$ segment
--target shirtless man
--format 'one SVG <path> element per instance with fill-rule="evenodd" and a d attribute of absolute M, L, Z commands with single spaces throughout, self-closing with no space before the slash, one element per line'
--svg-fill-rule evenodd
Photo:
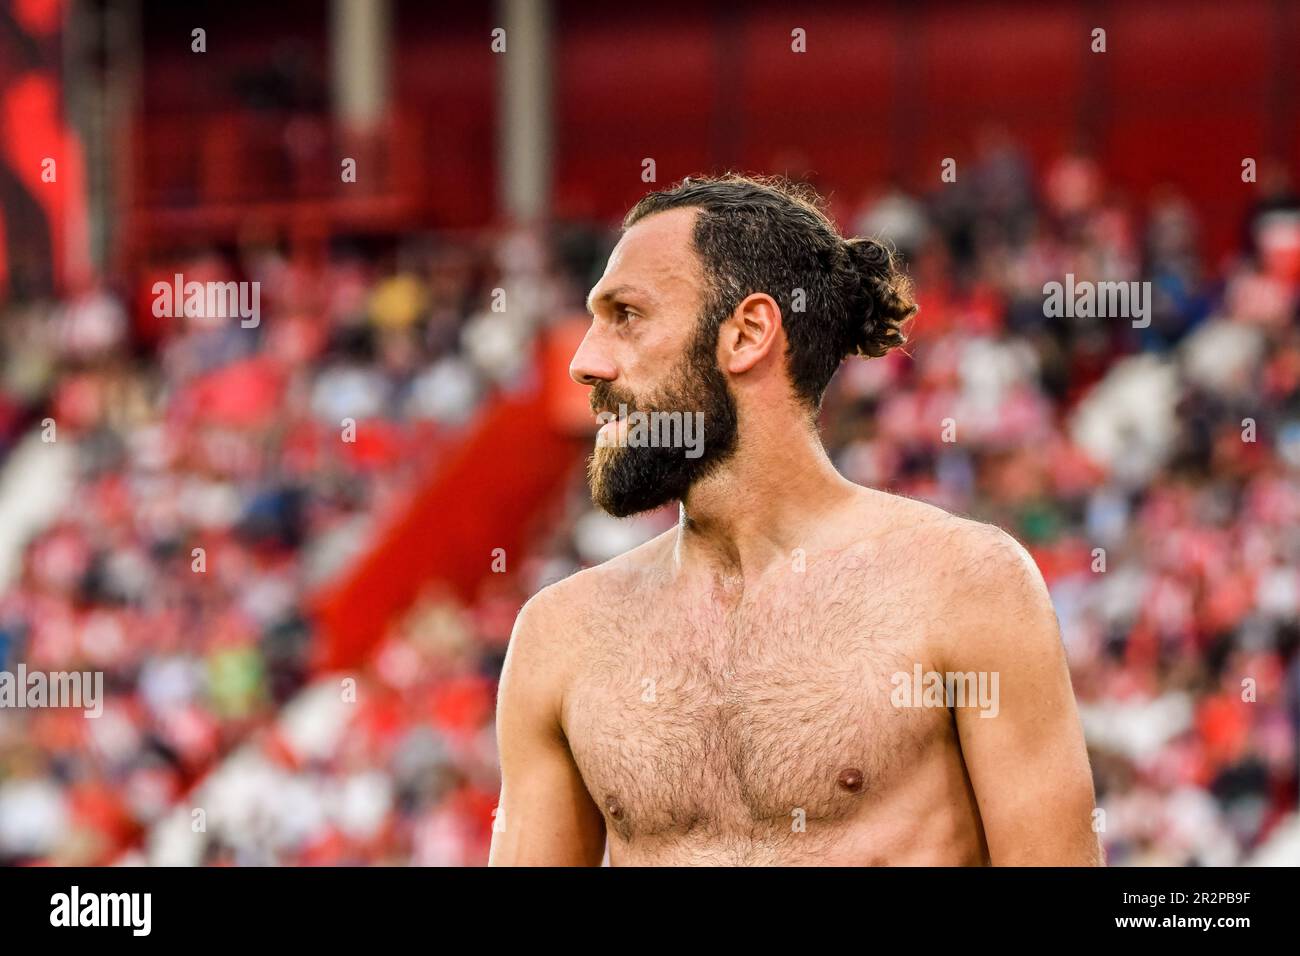
<path fill-rule="evenodd" d="M 589 471 L 595 503 L 619 517 L 680 501 L 677 527 L 615 559 L 543 589 L 524 606 L 516 622 L 499 690 L 498 728 L 503 784 L 490 861 L 494 865 L 599 865 L 607 848 L 611 865 L 745 864 L 1094 865 L 1101 863 L 1090 770 L 1053 607 L 1032 558 L 1006 533 L 919 502 L 855 485 L 836 472 L 819 439 L 816 416 L 825 387 L 845 355 L 876 357 L 903 343 L 902 326 L 915 310 L 908 282 L 882 244 L 841 238 L 813 196 L 781 184 L 732 177 L 689 181 L 638 202 L 589 301 L 593 321 L 570 366 L 598 413 L 625 414 L 601 428 Z M 629 442 L 629 411 L 703 413 L 703 454 Z"/>

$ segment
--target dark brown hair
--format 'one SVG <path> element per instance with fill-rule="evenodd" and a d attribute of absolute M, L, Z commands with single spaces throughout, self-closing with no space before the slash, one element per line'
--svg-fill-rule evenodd
<path fill-rule="evenodd" d="M 687 179 L 668 189 L 647 194 L 626 214 L 624 229 L 653 214 L 677 208 L 699 208 L 692 242 L 703 263 L 707 283 L 705 321 L 713 323 L 712 336 L 745 297 L 758 292 L 769 294 L 779 305 L 788 342 L 786 359 L 790 378 L 798 396 L 816 408 L 834 372 L 847 355 L 878 357 L 905 343 L 904 324 L 917 310 L 910 283 L 889 247 L 872 238 L 844 240 L 823 210 L 821 201 L 811 187 L 796 185 L 779 178 L 755 178 L 730 173 L 722 177 Z M 803 290 L 801 311 L 796 309 L 796 290 Z"/>

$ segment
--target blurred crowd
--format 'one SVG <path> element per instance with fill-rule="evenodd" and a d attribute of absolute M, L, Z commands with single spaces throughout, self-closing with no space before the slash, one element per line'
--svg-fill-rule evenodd
<path fill-rule="evenodd" d="M 305 263 L 259 243 L 150 262 L 136 289 L 89 285 L 60 302 L 7 303 L 0 321 L 4 360 L 0 375 L 0 452 L 10 483 L 0 490 L 0 554 L 11 554 L 0 583 L 0 669 L 103 672 L 106 700 L 102 718 L 85 720 L 79 710 L 0 710 L 0 862 L 105 863 L 117 859 L 240 743 L 265 729 L 306 684 L 313 662 L 312 594 L 346 570 L 469 422 L 486 394 L 518 373 L 534 323 L 565 284 L 542 268 L 538 240 L 525 233 L 467 240 L 410 239 L 393 248 L 339 248 Z M 258 281 L 261 312 L 256 321 L 195 315 L 159 316 L 152 283 Z M 494 291 L 507 286 L 522 298 L 513 310 L 494 309 Z"/>
<path fill-rule="evenodd" d="M 185 320 L 162 330 L 133 326 L 140 302 L 92 288 L 60 306 L 10 310 L 0 425 L 44 400 L 71 455 L 65 504 L 23 551 L 21 566 L 0 599 L 0 660 L 50 669 L 93 667 L 107 672 L 109 704 L 97 722 L 66 711 L 0 713 L 0 861 L 475 865 L 485 862 L 498 784 L 492 723 L 495 683 L 514 613 L 542 585 L 617 554 L 674 523 L 667 510 L 621 522 L 592 509 L 580 467 L 529 555 L 467 607 L 434 586 L 404 617 L 389 624 L 370 662 L 353 677 L 310 676 L 312 627 L 304 605 L 313 588 L 348 564 L 377 522 L 450 444 L 487 393 L 518 378 L 537 327 L 580 304 L 613 230 L 410 244 L 392 256 L 343 251 L 307 270 L 264 248 L 185 262 L 185 275 L 261 277 L 266 316 L 257 330 Z M 1226 865 L 1252 861 L 1296 807 L 1300 741 L 1300 202 L 1282 181 L 1268 184 L 1234 255 L 1211 263 L 1200 248 L 1197 212 L 1173 189 L 1127 198 L 1087 156 L 1065 156 L 1037 171 L 1009 143 L 996 143 L 962 180 L 926 196 L 891 187 L 832 210 L 847 230 L 889 238 L 906 257 L 923 305 L 907 349 L 843 367 L 826 398 L 822 428 L 836 465 L 853 481 L 917 497 L 1008 529 L 1030 549 L 1047 579 L 1062 627 L 1098 787 L 1098 828 L 1112 864 Z M 1044 283 L 1075 280 L 1150 282 L 1150 321 L 1045 314 Z M 526 289 L 527 309 L 492 311 L 495 288 Z M 354 444 L 338 438 L 347 418 L 364 424 Z M 192 570 L 201 546 L 207 571 Z"/>

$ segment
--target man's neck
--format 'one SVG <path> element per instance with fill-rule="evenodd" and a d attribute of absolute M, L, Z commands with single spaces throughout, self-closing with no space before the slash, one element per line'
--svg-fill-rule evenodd
<path fill-rule="evenodd" d="M 788 423 L 749 429 L 736 452 L 722 465 L 690 489 L 682 504 L 675 549 L 677 561 L 684 570 L 693 568 L 732 579 L 753 578 L 778 562 L 791 562 L 796 548 L 809 549 L 820 519 L 846 503 L 859 489 L 835 470 L 813 425 Z"/>

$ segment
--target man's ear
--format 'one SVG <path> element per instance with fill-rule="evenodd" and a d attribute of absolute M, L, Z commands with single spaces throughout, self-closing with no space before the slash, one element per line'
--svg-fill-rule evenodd
<path fill-rule="evenodd" d="M 758 365 L 776 346 L 782 330 L 782 318 L 779 306 L 771 296 L 764 293 L 754 293 L 745 298 L 722 325 L 719 337 L 719 366 L 733 374 L 745 373 Z"/>

